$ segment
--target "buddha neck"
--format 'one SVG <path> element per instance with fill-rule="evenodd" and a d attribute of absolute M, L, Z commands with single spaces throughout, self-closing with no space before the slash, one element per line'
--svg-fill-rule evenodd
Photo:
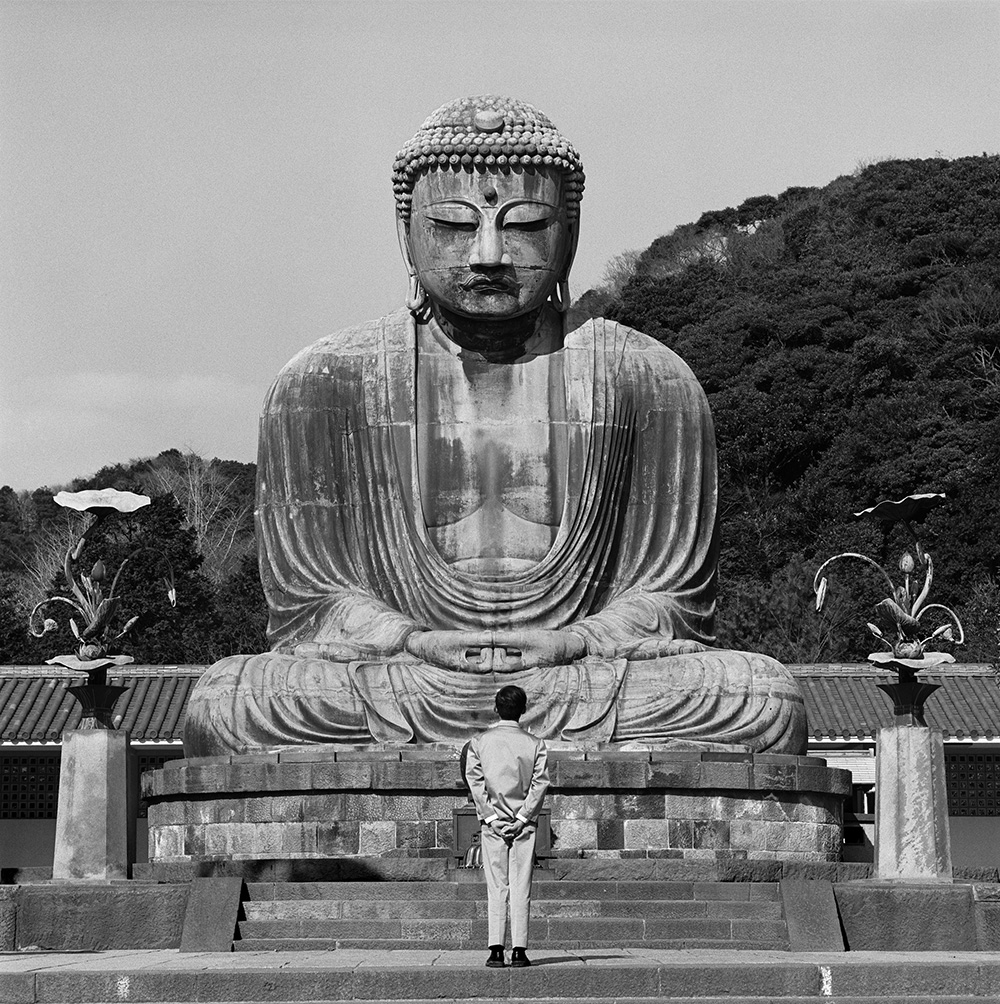
<path fill-rule="evenodd" d="M 562 341 L 561 317 L 553 311 L 545 307 L 511 319 L 495 320 L 465 318 L 437 304 L 432 304 L 432 317 L 446 338 L 464 350 L 475 353 L 490 363 L 510 363 L 526 355 L 539 355 L 551 352 L 561 347 Z"/>

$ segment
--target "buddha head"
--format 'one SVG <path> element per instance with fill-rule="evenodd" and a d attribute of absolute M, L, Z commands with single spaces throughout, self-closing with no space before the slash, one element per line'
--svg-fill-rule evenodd
<path fill-rule="evenodd" d="M 546 117 L 526 103 L 493 95 L 459 99 L 443 106 L 431 115 L 397 157 L 393 173 L 400 244 L 411 277 L 407 306 L 418 315 L 429 303 L 454 319 L 495 323 L 536 317 L 549 299 L 558 311 L 568 306 L 568 277 L 577 242 L 579 206 L 585 180 L 578 154 Z"/>

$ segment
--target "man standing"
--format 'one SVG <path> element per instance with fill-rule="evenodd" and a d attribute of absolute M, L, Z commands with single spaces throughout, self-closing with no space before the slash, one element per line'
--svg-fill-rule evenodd
<path fill-rule="evenodd" d="M 512 944 L 511 967 L 525 967 L 531 964 L 526 954 L 537 819 L 549 782 L 546 745 L 543 741 L 521 728 L 518 722 L 527 706 L 526 693 L 518 686 L 506 686 L 497 693 L 494 704 L 501 721 L 471 741 L 466 759 L 466 778 L 473 796 L 481 823 L 481 840 L 488 893 L 489 957 L 486 966 L 493 968 L 505 967 L 504 948 L 508 900 L 510 907 Z"/>

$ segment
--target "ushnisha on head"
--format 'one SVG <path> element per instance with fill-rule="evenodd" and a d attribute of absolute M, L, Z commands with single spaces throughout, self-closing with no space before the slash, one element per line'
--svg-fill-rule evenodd
<path fill-rule="evenodd" d="M 393 176 L 400 240 L 411 278 L 407 307 L 419 314 L 427 300 L 460 318 L 500 322 L 537 313 L 551 296 L 557 311 L 568 306 L 568 275 L 576 245 L 584 176 L 579 155 L 548 118 L 523 101 L 493 95 L 456 99 L 434 112 L 396 157 Z"/>

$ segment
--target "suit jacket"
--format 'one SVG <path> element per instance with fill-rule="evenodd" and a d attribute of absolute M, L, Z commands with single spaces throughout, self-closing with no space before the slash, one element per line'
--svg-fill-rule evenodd
<path fill-rule="evenodd" d="M 523 729 L 514 721 L 502 720 L 497 724 L 473 739 L 468 748 L 466 763 L 466 777 L 481 821 L 489 822 L 498 817 L 508 823 L 516 817 L 529 824 L 535 824 L 549 783 L 545 742 Z"/>

